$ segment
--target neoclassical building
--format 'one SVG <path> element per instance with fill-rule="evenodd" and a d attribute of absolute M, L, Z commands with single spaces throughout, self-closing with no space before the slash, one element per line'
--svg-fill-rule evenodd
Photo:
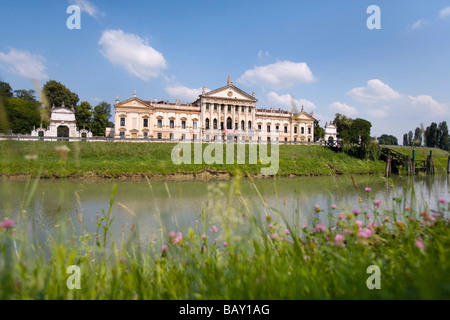
<path fill-rule="evenodd" d="M 250 95 L 233 85 L 233 81 L 228 77 L 227 85 L 212 91 L 206 92 L 204 86 L 202 93 L 196 101 L 188 104 L 181 104 L 178 100 L 174 103 L 150 99 L 150 101 L 137 98 L 135 90 L 133 98 L 120 102 L 117 96 L 115 107 L 115 130 L 109 134 L 115 138 L 166 140 L 220 141 L 233 140 L 239 142 L 313 142 L 314 132 L 314 122 L 313 113 L 309 114 L 302 108 L 301 112 L 295 114 L 281 109 L 261 109 L 256 106 L 257 100 L 254 93 Z"/>

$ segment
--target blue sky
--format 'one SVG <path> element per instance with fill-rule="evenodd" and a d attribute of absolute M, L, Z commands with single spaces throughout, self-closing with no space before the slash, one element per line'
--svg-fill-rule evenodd
<path fill-rule="evenodd" d="M 94 105 L 103 100 L 113 104 L 117 94 L 121 101 L 131 97 L 135 88 L 140 99 L 193 101 L 203 86 L 211 90 L 225 85 L 229 74 L 234 84 L 248 93 L 255 92 L 259 107 L 291 109 L 293 105 L 302 106 L 321 120 L 321 126 L 332 119 L 337 111 L 353 118 L 361 117 L 372 122 L 372 135 L 393 134 L 401 141 L 402 134 L 420 125 L 450 120 L 450 1 L 366 1 L 362 0 L 276 1 L 253 0 L 207 1 L 186 0 L 181 1 L 44 0 L 40 1 L 2 0 L 0 4 L 0 80 L 9 82 L 14 89 L 35 89 L 34 78 L 41 86 L 49 79 L 57 80 L 79 95 L 80 99 Z M 66 22 L 71 15 L 65 12 L 71 3 L 81 7 L 81 30 L 68 30 Z M 369 5 L 378 5 L 381 13 L 381 29 L 367 29 L 366 21 L 371 15 L 366 12 Z"/>

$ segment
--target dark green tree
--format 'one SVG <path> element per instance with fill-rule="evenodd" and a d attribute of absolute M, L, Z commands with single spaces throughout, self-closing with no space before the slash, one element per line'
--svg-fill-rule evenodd
<path fill-rule="evenodd" d="M 346 116 L 339 113 L 335 113 L 335 118 L 333 122 L 336 125 L 337 129 L 338 137 L 342 139 L 345 142 L 349 143 L 351 139 L 350 135 L 350 131 L 352 123 L 353 123 L 353 119 L 349 118 Z"/>
<path fill-rule="evenodd" d="M 403 136 L 403 141 L 402 145 L 404 146 L 408 146 L 408 135 L 406 132 Z"/>
<path fill-rule="evenodd" d="M 35 101 L 22 100 L 17 98 L 11 98 L 7 100 L 6 108 L 9 126 L 13 133 L 30 134 L 34 127 L 39 127 L 41 120 L 39 108 L 39 103 Z"/>
<path fill-rule="evenodd" d="M 422 144 L 422 132 L 421 128 L 417 127 L 415 130 L 414 135 L 414 140 L 413 142 L 414 146 L 421 146 Z"/>
<path fill-rule="evenodd" d="M 391 135 L 383 134 L 377 139 L 380 145 L 398 145 L 398 141 L 396 137 Z"/>
<path fill-rule="evenodd" d="M 314 122 L 314 141 L 318 140 L 316 139 L 324 138 L 325 132 L 324 128 L 320 127 L 319 122 L 319 120 L 315 119 Z"/>
<path fill-rule="evenodd" d="M 441 149 L 445 150 L 449 150 L 449 133 L 447 123 L 448 122 L 444 121 L 440 123 L 439 122 L 438 129 L 440 133 L 439 136 L 438 147 Z"/>
<path fill-rule="evenodd" d="M 12 88 L 9 83 L 5 82 L 0 82 L 0 96 L 5 98 L 9 98 L 13 97 L 13 96 Z"/>
<path fill-rule="evenodd" d="M 91 128 L 92 124 L 92 118 L 93 114 L 92 107 L 88 102 L 82 101 L 79 106 L 78 104 L 75 108 L 75 110 L 76 124 L 78 128 Z"/>
<path fill-rule="evenodd" d="M 350 130 L 350 134 L 351 140 L 349 140 L 353 143 L 357 143 L 361 142 L 361 144 L 366 145 L 371 141 L 370 133 L 371 127 L 372 126 L 370 122 L 364 119 L 356 118 L 351 125 Z"/>
<path fill-rule="evenodd" d="M 105 136 L 106 133 L 107 117 L 106 113 L 102 106 L 98 105 L 94 108 L 93 120 L 92 122 L 92 126 L 91 130 L 93 134 L 93 136 Z"/>
<path fill-rule="evenodd" d="M 35 90 L 27 90 L 21 89 L 19 90 L 15 90 L 14 92 L 14 96 L 19 99 L 29 101 L 37 102 Z"/>
<path fill-rule="evenodd" d="M 438 144 L 438 128 L 436 123 L 432 122 L 430 126 L 426 128 L 425 135 L 425 143 L 427 147 L 436 147 Z"/>
<path fill-rule="evenodd" d="M 74 107 L 79 103 L 79 98 L 77 94 L 72 92 L 66 87 L 62 84 L 54 80 L 50 80 L 43 86 L 43 93 L 46 97 L 50 108 L 54 105 L 56 107 L 60 107 L 64 104 L 65 107 L 70 108 Z"/>
<path fill-rule="evenodd" d="M 409 131 L 408 134 L 408 146 L 412 146 L 413 144 L 413 135 L 412 131 Z"/>
<path fill-rule="evenodd" d="M 103 101 L 98 105 L 102 107 L 105 113 L 107 118 L 107 122 L 106 126 L 109 127 L 114 127 L 114 123 L 113 123 L 109 120 L 111 117 L 111 105 L 108 103 L 104 101 Z"/>

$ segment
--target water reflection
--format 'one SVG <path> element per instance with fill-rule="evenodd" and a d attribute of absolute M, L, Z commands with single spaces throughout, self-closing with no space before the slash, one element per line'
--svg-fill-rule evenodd
<path fill-rule="evenodd" d="M 195 181 L 177 182 L 152 181 L 124 181 L 102 180 L 98 181 L 78 180 L 39 181 L 35 194 L 24 209 L 26 217 L 37 225 L 39 230 L 44 231 L 71 218 L 75 221 L 77 212 L 81 216 L 88 231 L 95 232 L 97 215 L 101 215 L 103 210 L 108 211 L 114 182 L 118 185 L 112 212 L 115 220 L 113 225 L 114 231 L 130 230 L 135 223 L 140 225 L 141 234 L 158 234 L 160 226 L 173 230 L 184 230 L 195 225 L 196 221 L 200 221 L 202 211 L 226 210 L 228 205 L 238 210 L 246 210 L 237 197 L 228 203 L 226 192 L 218 193 L 218 190 L 229 190 L 230 182 L 217 181 L 201 182 Z M 400 205 L 422 210 L 424 206 L 435 207 L 439 198 L 449 198 L 450 184 L 448 175 L 396 177 L 388 180 L 377 176 L 356 176 L 353 182 L 350 176 L 332 177 L 310 177 L 267 179 L 255 181 L 256 190 L 249 180 L 243 179 L 238 183 L 245 202 L 252 214 L 262 214 L 264 201 L 268 207 L 277 208 L 284 213 L 290 222 L 297 227 L 311 224 L 314 218 L 314 206 L 317 204 L 326 211 L 319 215 L 324 220 L 331 204 L 337 204 L 336 215 L 346 209 L 373 210 L 373 198 L 381 199 L 382 208 L 391 208 L 394 196 L 407 201 Z M 25 182 L 2 180 L 0 184 L 0 218 L 17 216 L 30 193 Z M 372 193 L 364 191 L 365 187 L 371 187 Z"/>

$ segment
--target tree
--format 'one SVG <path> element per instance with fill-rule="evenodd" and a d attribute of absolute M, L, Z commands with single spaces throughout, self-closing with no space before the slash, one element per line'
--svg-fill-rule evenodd
<path fill-rule="evenodd" d="M 446 121 L 442 121 L 444 122 L 439 123 L 438 127 L 438 131 L 440 132 L 439 136 L 438 147 L 441 149 L 445 150 L 449 150 L 449 140 L 450 140 L 448 128 Z"/>
<path fill-rule="evenodd" d="M 35 101 L 24 100 L 16 98 L 9 98 L 6 104 L 6 108 L 9 125 L 13 133 L 30 134 L 34 127 L 39 127 L 41 119 L 39 108 L 39 103 Z"/>
<path fill-rule="evenodd" d="M 105 113 L 107 118 L 107 121 L 106 126 L 109 127 L 114 127 L 114 123 L 108 120 L 111 118 L 111 105 L 108 103 L 104 101 L 103 101 L 98 105 L 101 106 Z"/>
<path fill-rule="evenodd" d="M 98 105 L 94 108 L 94 111 L 92 125 L 92 132 L 94 136 L 105 136 L 106 133 L 107 117 L 106 113 L 102 106 Z"/>
<path fill-rule="evenodd" d="M 408 134 L 405 133 L 403 136 L 403 141 L 402 145 L 404 146 L 408 146 Z"/>
<path fill-rule="evenodd" d="M 50 108 L 54 105 L 56 107 L 60 107 L 64 104 L 65 107 L 71 108 L 76 106 L 79 102 L 79 98 L 77 94 L 72 92 L 62 84 L 54 80 L 50 80 L 43 86 L 43 93 L 46 97 Z"/>
<path fill-rule="evenodd" d="M 335 118 L 333 122 L 336 126 L 338 135 L 343 141 L 348 142 L 350 141 L 350 129 L 353 122 L 353 119 L 349 118 L 346 116 L 339 113 L 335 113 Z"/>
<path fill-rule="evenodd" d="M 19 99 L 24 100 L 30 101 L 37 102 L 35 90 L 27 90 L 22 89 L 18 90 L 15 90 L 14 92 L 14 96 Z"/>
<path fill-rule="evenodd" d="M 413 142 L 414 146 L 421 146 L 422 144 L 422 132 L 421 128 L 417 127 L 415 130 L 414 136 L 414 140 Z"/>
<path fill-rule="evenodd" d="M 314 122 L 314 141 L 318 140 L 316 139 L 324 138 L 325 132 L 325 131 L 319 124 L 319 120 L 315 119 Z"/>
<path fill-rule="evenodd" d="M 88 102 L 83 101 L 79 105 L 75 107 L 75 110 L 76 124 L 78 128 L 82 128 L 83 127 L 87 128 L 91 128 L 92 124 L 92 118 L 93 114 L 92 107 Z"/>
<path fill-rule="evenodd" d="M 427 147 L 436 147 L 438 144 L 438 128 L 436 123 L 432 122 L 430 126 L 426 128 L 425 135 L 425 143 Z"/>
<path fill-rule="evenodd" d="M 413 144 L 413 135 L 412 131 L 409 131 L 408 134 L 408 146 L 412 146 Z"/>
<path fill-rule="evenodd" d="M 12 88 L 9 83 L 5 82 L 0 82 L 0 96 L 5 98 L 9 98 L 13 97 Z"/>
<path fill-rule="evenodd" d="M 391 135 L 383 134 L 377 139 L 379 144 L 384 145 L 398 145 L 398 141 L 396 137 Z"/>

